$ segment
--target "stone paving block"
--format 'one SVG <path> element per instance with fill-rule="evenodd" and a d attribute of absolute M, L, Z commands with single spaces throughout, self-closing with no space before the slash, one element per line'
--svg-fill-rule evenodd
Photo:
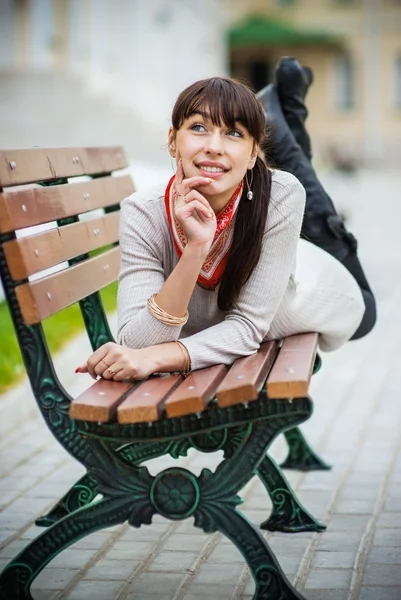
<path fill-rule="evenodd" d="M 94 550 L 85 549 L 85 550 L 75 548 L 75 549 L 67 548 L 62 552 L 55 557 L 49 564 L 51 568 L 60 568 L 79 569 L 83 568 L 86 563 L 92 558 L 95 552 Z"/>
<path fill-rule="evenodd" d="M 0 530 L 7 530 L 10 532 L 14 531 L 28 525 L 32 522 L 32 517 L 29 515 L 8 513 L 4 511 L 0 514 Z"/>
<path fill-rule="evenodd" d="M 328 530 L 321 535 L 316 548 L 321 551 L 333 551 L 350 552 L 357 551 L 360 543 L 360 534 L 358 530 L 332 532 Z"/>
<path fill-rule="evenodd" d="M 371 484 L 363 486 L 357 485 L 352 485 L 348 484 L 342 489 L 339 495 L 339 500 L 377 500 L 379 496 L 380 491 L 377 486 L 373 484 L 375 482 L 371 482 Z"/>
<path fill-rule="evenodd" d="M 356 552 L 318 551 L 314 554 L 312 561 L 311 566 L 316 569 L 320 568 L 323 569 L 349 569 L 353 567 L 355 560 Z"/>
<path fill-rule="evenodd" d="M 165 521 L 162 523 L 156 523 L 149 526 L 143 525 L 140 529 L 130 527 L 124 531 L 120 539 L 123 542 L 131 543 L 133 544 L 140 543 L 144 541 L 155 541 L 159 540 L 162 535 L 171 527 L 171 522 Z"/>
<path fill-rule="evenodd" d="M 391 528 L 376 529 L 373 541 L 373 546 L 379 546 L 396 547 L 401 545 L 401 527 L 395 528 L 389 529 Z"/>
<path fill-rule="evenodd" d="M 133 583 L 127 596 L 126 600 L 139 600 L 142 598 L 152 600 L 171 600 L 181 583 L 184 576 L 180 574 L 156 573 L 144 573 Z"/>
<path fill-rule="evenodd" d="M 375 507 L 376 501 L 375 499 L 370 500 L 366 499 L 363 500 L 348 499 L 342 500 L 335 504 L 335 514 L 352 514 L 361 515 L 365 514 L 370 515 L 373 513 Z"/>
<path fill-rule="evenodd" d="M 26 475 L 22 477 L 16 477 L 11 475 L 7 477 L 0 480 L 1 490 L 19 491 L 22 492 L 36 484 L 39 480 L 39 477 Z M 4 456 L 1 456 L 2 461 Z"/>
<path fill-rule="evenodd" d="M 334 513 L 331 518 L 328 524 L 328 531 L 333 532 L 348 531 L 352 530 L 355 531 L 359 531 L 360 534 L 365 531 L 371 520 L 372 516 L 371 514 L 367 515 L 349 515 Z"/>
<path fill-rule="evenodd" d="M 241 564 L 245 566 L 245 561 L 243 557 L 240 552 L 234 544 L 228 545 L 224 545 L 219 543 L 215 548 L 207 560 L 208 563 L 218 564 L 223 563 L 236 563 Z"/>
<path fill-rule="evenodd" d="M 315 534 L 317 537 L 319 534 L 304 533 L 290 534 L 280 534 L 276 533 L 268 537 L 268 544 L 277 556 L 292 555 L 299 556 L 303 554 L 308 547 L 310 543 L 314 538 Z"/>
<path fill-rule="evenodd" d="M 207 535 L 202 533 L 199 529 L 199 534 L 173 534 L 165 541 L 163 545 L 163 549 L 168 550 L 181 550 L 184 548 L 188 551 L 193 551 L 197 552 L 201 551 L 202 547 L 209 541 Z"/>
<path fill-rule="evenodd" d="M 140 563 L 138 560 L 122 560 L 118 559 L 114 560 L 106 559 L 102 559 L 89 569 L 84 576 L 83 580 L 117 581 L 121 581 L 125 582 L 130 575 Z"/>
<path fill-rule="evenodd" d="M 384 511 L 389 512 L 401 512 L 401 497 L 388 497 L 385 503 L 384 510 Z"/>
<path fill-rule="evenodd" d="M 3 490 L 1 491 L 0 492 L 0 510 L 4 510 L 4 509 L 21 495 L 21 492 L 17 491 L 7 491 Z"/>
<path fill-rule="evenodd" d="M 60 593 L 59 591 L 45 590 L 39 590 L 35 589 L 35 595 L 34 600 L 56 600 L 60 597 Z"/>
<path fill-rule="evenodd" d="M 351 583 L 352 573 L 351 569 L 311 569 L 308 574 L 305 585 L 305 589 L 321 589 L 326 590 L 330 589 L 335 590 L 345 590 L 349 589 L 350 581 Z"/>
<path fill-rule="evenodd" d="M 395 588 L 377 587 L 362 587 L 359 596 L 359 600 L 400 600 L 401 596 L 401 592 L 399 587 Z"/>
<path fill-rule="evenodd" d="M 393 512 L 388 513 L 386 512 L 382 512 L 378 519 L 376 524 L 378 528 L 385 528 L 387 527 L 392 528 L 397 525 L 401 523 L 401 512 L 397 513 Z"/>
<path fill-rule="evenodd" d="M 199 556 L 199 552 L 178 551 L 164 550 L 157 555 L 147 567 L 146 571 L 160 571 L 184 573 L 191 569 L 192 566 Z"/>
<path fill-rule="evenodd" d="M 113 600 L 117 595 L 124 584 L 122 581 L 80 581 L 77 587 L 64 598 L 70 600 Z"/>
<path fill-rule="evenodd" d="M 313 589 L 308 589 L 306 596 L 307 600 L 348 600 L 348 591 L 343 590 Z M 374 600 L 383 600 L 378 597 Z"/>
<path fill-rule="evenodd" d="M 37 576 L 32 585 L 32 591 L 36 589 L 63 590 L 66 586 L 79 571 L 78 569 L 62 568 L 53 568 L 50 566 L 46 566 L 44 570 Z"/>
<path fill-rule="evenodd" d="M 199 585 L 202 584 L 212 584 L 217 582 L 221 584 L 233 584 L 234 587 L 243 571 L 244 565 L 238 564 L 226 564 L 222 563 L 218 564 L 212 564 L 202 563 L 194 578 L 194 582 Z"/>
<path fill-rule="evenodd" d="M 183 600 L 230 600 L 234 589 L 233 585 L 222 584 L 218 580 L 213 584 L 204 584 L 198 585 L 195 583 L 190 585 L 183 596 Z M 246 600 L 245 597 L 241 596 L 241 600 Z"/>
<path fill-rule="evenodd" d="M 111 537 L 112 533 L 107 530 L 103 531 L 97 532 L 87 536 L 78 541 L 70 547 L 71 550 L 75 549 L 91 549 L 95 550 L 99 549 L 102 544 Z"/>
<path fill-rule="evenodd" d="M 10 559 L 15 557 L 27 544 L 27 540 L 18 539 L 8 544 L 0 550 L 0 559 Z"/>
<path fill-rule="evenodd" d="M 372 547 L 369 552 L 367 559 L 367 564 L 380 564 L 401 565 L 401 546 L 393 548 L 387 547 Z"/>
<path fill-rule="evenodd" d="M 370 564 L 366 566 L 363 579 L 363 585 L 370 586 L 396 586 L 401 588 L 401 569 L 399 565 L 376 565 Z"/>
<path fill-rule="evenodd" d="M 152 550 L 155 543 L 151 541 L 147 542 L 139 542 L 136 544 L 118 541 L 113 545 L 108 547 L 105 555 L 108 560 L 144 560 Z"/>

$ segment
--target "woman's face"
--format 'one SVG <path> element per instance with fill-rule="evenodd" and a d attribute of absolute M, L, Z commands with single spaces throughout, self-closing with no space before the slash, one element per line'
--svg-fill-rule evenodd
<path fill-rule="evenodd" d="M 244 126 L 238 123 L 233 130 L 224 124 L 214 125 L 209 118 L 208 113 L 195 113 L 185 120 L 178 131 L 170 130 L 170 149 L 177 161 L 181 158 L 186 179 L 200 175 L 215 180 L 207 185 L 202 185 L 199 191 L 206 197 L 214 209 L 220 210 L 229 200 L 248 169 L 254 167 L 257 151 L 254 140 Z"/>

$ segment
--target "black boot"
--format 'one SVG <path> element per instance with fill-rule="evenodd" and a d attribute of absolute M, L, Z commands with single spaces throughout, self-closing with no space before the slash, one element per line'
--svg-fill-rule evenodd
<path fill-rule="evenodd" d="M 309 67 L 301 66 L 297 60 L 291 57 L 284 57 L 277 63 L 274 73 L 274 80 L 277 91 L 284 116 L 289 128 L 308 159 L 312 160 L 311 141 L 305 127 L 305 122 L 308 115 L 308 110 L 305 104 L 305 98 L 308 90 L 313 81 L 313 72 Z"/>
<path fill-rule="evenodd" d="M 376 319 L 376 309 L 374 297 L 362 269 L 357 256 L 357 242 L 354 236 L 348 232 L 342 219 L 337 213 L 332 201 L 325 191 L 305 153 L 297 141 L 284 116 L 278 92 L 274 84 L 270 84 L 260 91 L 257 95 L 264 107 L 267 117 L 267 141 L 264 150 L 269 163 L 273 166 L 292 173 L 296 176 L 303 185 L 306 191 L 306 204 L 301 236 L 328 252 L 340 261 L 348 269 L 358 282 L 364 297 L 366 310 L 358 331 L 354 334 L 353 340 L 366 335 L 374 326 Z M 282 76 L 289 71 L 281 69 L 280 88 L 285 88 L 285 77 Z M 301 112 L 297 111 L 297 123 L 304 123 L 300 119 Z M 283 99 L 285 102 L 289 95 L 284 93 Z M 292 104 L 286 108 L 288 114 Z M 298 98 L 302 97 L 297 93 Z"/>

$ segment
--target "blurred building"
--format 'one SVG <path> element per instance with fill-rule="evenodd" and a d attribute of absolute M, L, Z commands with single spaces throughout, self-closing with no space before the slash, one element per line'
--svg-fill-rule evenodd
<path fill-rule="evenodd" d="M 188 84 L 203 77 L 230 73 L 247 81 L 258 91 L 271 80 L 275 63 L 282 55 L 291 55 L 313 68 L 316 77 L 306 99 L 310 112 L 308 124 L 313 138 L 315 155 L 345 168 L 360 164 L 400 166 L 401 160 L 401 0 L 173 0 L 0 0 L 0 145 L 4 147 L 122 143 L 135 160 L 168 162 L 168 155 L 164 147 L 172 104 L 179 91 Z"/>
<path fill-rule="evenodd" d="M 166 143 L 172 105 L 179 92 L 195 80 L 215 74 L 225 74 L 227 70 L 226 24 L 221 0 L 202 0 L 202 11 L 195 2 L 183 0 L 0 0 L 0 146 L 70 145 L 120 143 L 127 147 L 131 156 L 138 160 L 157 161 L 161 159 L 161 146 Z"/>
<path fill-rule="evenodd" d="M 226 0 L 231 22 L 230 37 L 231 74 L 249 81 L 258 90 L 272 79 L 274 63 L 283 55 L 294 56 L 314 69 L 315 79 L 306 100 L 311 113 L 308 122 L 315 148 L 322 157 L 345 167 L 355 164 L 401 166 L 401 0 L 246 0 Z"/>

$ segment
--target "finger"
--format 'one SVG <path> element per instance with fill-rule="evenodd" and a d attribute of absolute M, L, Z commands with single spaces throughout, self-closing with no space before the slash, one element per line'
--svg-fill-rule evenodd
<path fill-rule="evenodd" d="M 99 347 L 88 359 L 86 364 L 87 366 L 87 372 L 95 379 L 97 375 L 95 371 L 95 368 L 102 360 L 104 364 L 104 369 L 114 360 L 107 360 L 107 356 L 110 351 L 114 348 L 115 344 L 113 343 L 106 343 Z"/>
<path fill-rule="evenodd" d="M 183 180 L 182 182 L 182 186 L 180 187 L 186 187 L 187 189 L 186 193 L 187 193 L 191 190 L 199 186 L 203 186 L 208 185 L 214 182 L 215 181 L 211 178 L 200 176 L 194 176 L 196 177 L 191 177 Z"/>
<path fill-rule="evenodd" d="M 202 216 L 208 221 L 214 219 L 214 213 L 211 209 L 207 207 L 197 199 L 193 199 L 185 205 L 186 211 L 183 209 L 181 209 L 182 213 L 182 217 L 185 219 L 195 215 L 193 214 L 197 212 L 197 216 Z"/>
<path fill-rule="evenodd" d="M 175 186 L 179 185 L 183 182 L 184 176 L 184 172 L 181 158 L 178 162 L 178 164 L 175 179 Z"/>
<path fill-rule="evenodd" d="M 112 365 L 112 366 L 105 370 L 102 376 L 103 378 L 111 380 L 121 380 L 125 378 L 123 376 L 118 379 L 116 379 L 118 374 L 120 373 L 127 370 L 122 366 L 117 363 Z"/>
<path fill-rule="evenodd" d="M 207 200 L 199 191 L 195 190 L 191 190 L 185 197 L 185 203 L 187 203 L 195 199 L 199 201 L 210 211 L 212 211 L 212 208 L 210 204 Z"/>

